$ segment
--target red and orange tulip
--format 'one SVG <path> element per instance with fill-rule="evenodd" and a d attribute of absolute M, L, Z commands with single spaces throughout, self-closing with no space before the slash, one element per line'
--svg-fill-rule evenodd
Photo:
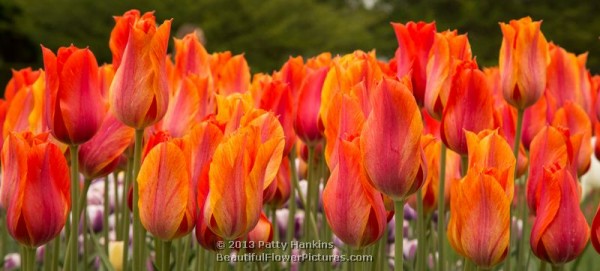
<path fill-rule="evenodd" d="M 323 208 L 329 224 L 334 233 L 345 243 L 354 247 L 363 247 L 373 243 L 379 239 L 386 228 L 387 222 L 387 216 L 381 194 L 371 186 L 368 176 L 363 168 L 359 145 L 360 138 L 355 138 L 351 141 L 340 139 L 338 154 L 339 161 L 332 171 L 326 186 L 323 191 Z"/>
<path fill-rule="evenodd" d="M 78 49 L 72 45 L 68 47 L 60 47 L 56 56 L 50 49 L 42 47 L 46 76 L 45 115 L 48 127 L 56 139 L 67 144 L 81 144 L 91 139 L 101 126 L 106 110 L 106 106 L 102 97 L 100 87 L 98 67 L 95 57 L 89 49 Z"/>
<path fill-rule="evenodd" d="M 447 102 L 451 84 L 458 63 L 464 60 L 472 60 L 471 48 L 466 34 L 458 35 L 456 30 L 454 31 L 447 31 L 440 33 L 436 33 L 427 64 L 427 75 L 426 88 L 424 96 L 424 104 L 427 111 L 434 118 L 440 120 L 443 113 L 443 110 Z"/>
<path fill-rule="evenodd" d="M 191 177 L 189 170 L 189 159 L 180 145 L 185 146 L 186 142 L 177 144 L 173 142 L 167 141 L 158 144 L 151 149 L 144 159 L 137 180 L 139 187 L 139 199 L 138 203 L 141 223 L 148 231 L 158 238 L 164 240 L 172 240 L 188 234 L 195 227 L 196 207 L 194 190 L 192 186 Z"/>
<path fill-rule="evenodd" d="M 114 42 L 122 44 L 121 39 L 127 39 L 126 44 L 123 48 L 122 58 L 119 65 L 113 63 L 117 69 L 111 86 L 110 97 L 111 108 L 118 119 L 128 126 L 138 129 L 144 128 L 157 122 L 165 115 L 168 104 L 168 85 L 166 69 L 166 55 L 171 24 L 170 20 L 165 21 L 160 27 L 156 27 L 155 18 L 151 13 L 146 13 L 143 17 L 135 16 L 133 18 L 126 16 L 122 18 L 128 22 L 122 22 L 128 27 L 121 26 L 121 21 L 117 19 L 117 25 L 111 35 L 111 40 L 117 39 L 121 42 Z"/>
<path fill-rule="evenodd" d="M 576 177 L 572 174 L 570 169 L 556 164 L 548 167 L 544 167 L 543 180 L 539 204 L 537 210 L 537 215 L 531 233 L 530 244 L 534 254 L 539 258 L 556 266 L 559 266 L 576 258 L 582 253 L 586 246 L 590 235 L 590 230 L 585 217 L 580 209 L 579 205 L 581 194 L 580 188 Z"/>
<path fill-rule="evenodd" d="M 508 193 L 493 173 L 469 169 L 468 173 L 462 180 L 455 182 L 452 186 L 450 210 L 450 219 L 447 232 L 450 245 L 461 255 L 469 259 L 479 266 L 485 268 L 490 268 L 501 262 L 507 255 L 509 240 L 510 216 L 510 207 L 512 199 Z"/>
<path fill-rule="evenodd" d="M 46 121 L 43 115 L 43 111 L 46 83 L 44 72 L 39 71 L 33 72 L 30 70 L 25 69 L 18 72 L 13 71 L 13 77 L 11 80 L 12 86 L 7 86 L 7 90 L 17 88 L 16 92 L 11 93 L 5 93 L 7 99 L 5 121 L 3 121 L 3 130 L 2 137 L 7 137 L 10 132 L 17 132 L 30 131 L 34 133 L 38 133 L 46 130 Z"/>
<path fill-rule="evenodd" d="M 578 155 L 579 147 L 581 143 L 582 135 L 571 136 L 568 130 L 547 126 L 534 138 L 531 144 L 530 155 L 531 161 L 527 183 L 527 192 L 526 192 L 529 209 L 532 215 L 536 215 L 541 197 L 541 192 L 544 186 L 544 174 L 544 169 L 551 166 L 569 169 L 572 175 L 576 176 L 577 171 L 576 162 Z"/>
<path fill-rule="evenodd" d="M 308 145 L 313 145 L 323 138 L 319 126 L 319 112 L 321 104 L 321 94 L 322 88 L 329 69 L 328 67 L 323 67 L 318 69 L 307 69 L 307 72 L 301 87 L 298 102 L 298 107 L 302 110 L 297 110 L 294 123 L 295 132 L 304 143 Z"/>
<path fill-rule="evenodd" d="M 505 98 L 509 103 L 517 108 L 522 110 L 534 104 L 542 95 L 546 86 L 546 70 L 550 62 L 550 58 L 548 48 L 548 44 L 543 34 L 540 29 L 541 25 L 541 21 L 533 22 L 530 17 L 525 17 L 519 20 L 511 20 L 509 24 L 499 23 L 503 34 L 503 39 L 500 51 L 499 65 L 501 81 L 501 87 Z"/>
<path fill-rule="evenodd" d="M 581 135 L 582 137 L 578 155 L 575 161 L 577 168 L 577 174 L 580 176 L 587 172 L 590 166 L 592 152 L 593 152 L 591 144 L 592 130 L 592 124 L 584 109 L 575 103 L 568 101 L 559 109 L 555 113 L 551 124 L 554 126 L 568 129 L 571 135 Z"/>
<path fill-rule="evenodd" d="M 427 64 L 430 54 L 430 50 L 433 44 L 436 31 L 436 27 L 435 22 L 430 23 L 420 22 L 409 22 L 405 24 L 392 23 L 399 46 L 395 54 L 395 59 L 397 66 L 397 78 L 401 78 L 408 75 L 412 78 L 413 92 L 415 99 L 419 105 L 423 105 L 426 87 L 427 75 L 426 77 Z"/>
<path fill-rule="evenodd" d="M 451 86 L 450 95 L 442 117 L 441 126 L 441 138 L 447 147 L 461 155 L 467 155 L 467 143 L 465 131 L 470 131 L 476 133 L 486 129 L 494 129 L 493 97 L 485 76 L 483 72 L 478 69 L 476 62 L 464 62 L 458 66 Z"/>
<path fill-rule="evenodd" d="M 274 235 L 272 223 L 266 216 L 264 213 L 260 213 L 260 218 L 258 222 L 254 228 L 243 238 L 238 239 L 241 241 L 245 241 L 250 245 L 245 248 L 245 252 L 251 253 L 263 250 L 265 248 L 265 244 L 267 244 L 273 241 L 273 235 Z M 273 223 L 277 223 L 275 220 Z"/>
<path fill-rule="evenodd" d="M 393 80 L 383 79 L 375 89 L 371 101 L 372 109 L 363 127 L 361 135 L 361 150 L 365 168 L 375 188 L 381 192 L 395 200 L 401 200 L 414 193 L 421 187 L 424 181 L 426 168 L 420 142 L 423 126 L 419 109 L 409 89 L 403 84 Z"/>
<path fill-rule="evenodd" d="M 204 219 L 207 223 L 208 228 L 221 237 L 228 240 L 232 240 L 244 235 L 254 228 L 259 219 L 263 202 L 263 190 L 270 185 L 275 178 L 281 162 L 285 142 L 282 129 L 275 117 L 270 112 L 253 117 L 249 115 L 240 122 L 244 125 L 227 135 L 216 149 L 209 170 L 209 190 L 204 209 Z"/>
<path fill-rule="evenodd" d="M 591 227 L 591 242 L 595 250 L 599 253 L 600 253 L 600 211 L 600 205 L 593 219 Z"/>
<path fill-rule="evenodd" d="M 48 134 L 42 134 L 35 136 L 29 132 L 20 134 L 10 133 L 3 146 L 1 159 L 3 171 L 2 176 L 2 185 L 0 189 L 0 201 L 6 212 L 6 224 L 8 231 L 13 238 L 23 245 L 35 248 L 50 241 L 59 235 L 65 224 L 71 206 L 69 170 L 65 157 L 57 146 L 48 142 Z"/>

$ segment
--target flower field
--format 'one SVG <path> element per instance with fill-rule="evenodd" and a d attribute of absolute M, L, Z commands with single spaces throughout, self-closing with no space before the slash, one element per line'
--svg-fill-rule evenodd
<path fill-rule="evenodd" d="M 361 49 L 341 56 L 326 52 L 308 56 L 292 56 L 273 73 L 252 73 L 244 54 L 207 51 L 198 32 L 172 39 L 172 20 L 157 21 L 154 13 L 131 10 L 114 17 L 114 27 L 106 44 L 112 53 L 112 63 L 100 64 L 91 49 L 72 45 L 55 48 L 39 47 L 44 66 L 15 69 L 0 102 L 1 141 L 0 220 L 0 254 L 3 270 L 178 270 L 468 270 L 595 270 L 600 262 L 600 191 L 600 142 L 594 139 L 600 131 L 600 75 L 592 75 L 586 66 L 588 53 L 576 55 L 554 43 L 540 31 L 542 22 L 528 17 L 499 23 L 498 67 L 480 67 L 465 33 L 438 29 L 435 22 L 392 22 L 388 31 L 395 33 L 397 49 L 390 59 Z"/>

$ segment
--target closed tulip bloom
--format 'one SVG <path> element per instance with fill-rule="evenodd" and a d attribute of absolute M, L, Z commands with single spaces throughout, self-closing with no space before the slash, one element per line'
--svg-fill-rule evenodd
<path fill-rule="evenodd" d="M 456 30 L 452 31 L 447 31 L 440 33 L 436 33 L 427 64 L 427 79 L 424 100 L 425 107 L 430 115 L 436 119 L 440 120 L 445 106 L 447 102 L 453 75 L 454 75 L 457 65 L 463 60 L 472 60 L 471 48 L 466 34 L 458 35 Z"/>
<path fill-rule="evenodd" d="M 347 137 L 352 135 L 356 136 L 360 135 L 361 132 L 366 119 L 361 108 L 358 98 L 349 94 L 338 92 L 333 98 L 323 123 L 325 128 L 324 133 L 326 139 L 325 156 L 327 164 L 331 169 L 335 168 L 338 161 L 338 156 L 337 152 L 339 147 L 339 138 Z"/>
<path fill-rule="evenodd" d="M 414 193 L 420 188 L 423 183 L 426 168 L 420 142 L 423 128 L 420 112 L 418 107 L 408 88 L 403 84 L 393 80 L 383 79 L 375 89 L 371 99 L 372 109 L 363 127 L 361 135 L 361 150 L 365 168 L 375 188 L 381 192 L 395 200 L 401 200 Z"/>
<path fill-rule="evenodd" d="M 166 69 L 166 55 L 171 24 L 170 20 L 165 21 L 160 27 L 156 27 L 155 18 L 150 13 L 150 16 L 145 15 L 132 21 L 129 25 L 127 41 L 125 46 L 120 64 L 117 69 L 110 90 L 110 99 L 111 107 L 116 117 L 126 125 L 138 129 L 142 129 L 159 121 L 166 113 L 168 102 L 168 85 Z"/>
<path fill-rule="evenodd" d="M 423 149 L 426 161 L 428 173 L 423 185 L 418 193 L 421 193 L 423 201 L 423 210 L 425 214 L 431 214 L 437 207 L 437 203 L 439 196 L 439 177 L 440 161 L 441 141 L 430 134 L 424 134 L 421 139 L 421 145 Z M 414 208 L 416 208 L 416 195 L 414 195 L 409 198 L 408 203 Z M 450 173 L 452 171 L 447 169 L 446 173 Z M 450 165 L 446 162 L 446 166 Z"/>
<path fill-rule="evenodd" d="M 323 192 L 323 208 L 329 225 L 337 237 L 350 246 L 359 248 L 367 246 L 375 242 L 382 236 L 387 224 L 387 218 L 384 203 L 380 193 L 372 187 L 362 165 L 359 143 L 359 137 L 351 141 L 340 139 L 338 154 L 339 161 L 332 171 Z"/>
<path fill-rule="evenodd" d="M 571 175 L 577 176 L 577 166 L 576 162 L 578 155 L 579 147 L 581 144 L 582 135 L 571 136 L 567 129 L 548 126 L 538 133 L 538 134 L 531 143 L 530 156 L 531 161 L 527 183 L 526 197 L 530 212 L 533 216 L 537 214 L 539 203 L 541 199 L 541 192 L 547 181 L 544 177 L 544 168 L 552 166 L 563 168 L 571 171 Z"/>
<path fill-rule="evenodd" d="M 35 136 L 28 132 L 20 134 L 11 133 L 5 142 L 2 151 L 2 185 L 0 189 L 0 201 L 6 212 L 6 227 L 11 236 L 22 245 L 35 248 L 50 241 L 59 235 L 64 226 L 71 207 L 69 169 L 63 154 L 57 146 L 47 141 L 49 135 L 43 134 Z"/>
<path fill-rule="evenodd" d="M 237 55 L 232 57 L 220 67 L 219 71 L 215 76 L 216 92 L 223 95 L 228 95 L 234 93 L 243 93 L 249 90 L 251 78 L 250 69 L 244 55 Z"/>
<path fill-rule="evenodd" d="M 530 243 L 532 250 L 537 257 L 556 266 L 562 265 L 580 256 L 587 244 L 590 234 L 590 230 L 585 217 L 580 209 L 580 188 L 577 180 L 568 168 L 558 166 L 544 167 L 543 183 L 537 215 L 535 219 L 531 233 Z"/>
<path fill-rule="evenodd" d="M 56 139 L 66 144 L 81 144 L 91 139 L 99 129 L 103 121 L 106 109 L 100 90 L 98 66 L 93 53 L 88 49 L 79 49 L 71 45 L 70 47 L 60 47 L 56 56 L 50 49 L 42 47 L 46 77 L 45 115 L 48 127 Z"/>
<path fill-rule="evenodd" d="M 447 231 L 449 243 L 459 254 L 467 258 L 482 268 L 492 268 L 503 260 L 507 256 L 509 241 L 510 217 L 510 206 L 512 199 L 494 174 L 469 169 L 467 176 L 453 184 L 450 208 L 450 219 Z"/>
<path fill-rule="evenodd" d="M 13 71 L 13 78 L 10 82 L 15 82 L 22 81 L 19 83 L 14 83 L 13 87 L 20 85 L 19 89 L 13 93 L 11 98 L 7 100 L 5 120 L 3 122 L 3 131 L 2 135 L 5 139 L 10 132 L 19 132 L 30 131 L 34 133 L 38 133 L 46 130 L 46 121 L 43 112 L 44 101 L 46 89 L 46 82 L 44 72 L 38 71 L 34 73 L 24 72 L 28 70 L 22 70 L 18 72 Z M 26 75 L 28 79 L 18 79 Z M 9 97 L 9 93 L 5 93 L 6 97 Z"/>
<path fill-rule="evenodd" d="M 430 50 L 433 44 L 436 31 L 436 27 L 435 22 L 428 23 L 422 22 L 409 22 L 405 24 L 392 23 L 398 43 L 398 48 L 395 53 L 395 58 L 397 65 L 397 78 L 401 78 L 407 75 L 411 77 L 413 88 L 413 93 L 416 100 L 419 105 L 423 106 L 427 80 L 426 76 L 427 64 L 429 58 Z"/>
<path fill-rule="evenodd" d="M 252 120 L 226 136 L 216 149 L 209 170 L 209 190 L 204 209 L 204 219 L 211 231 L 228 240 L 234 240 L 246 234 L 253 229 L 259 219 L 263 202 L 263 191 L 274 179 L 279 168 L 285 143 L 281 126 L 273 128 L 269 125 L 278 123 L 275 117 L 266 113 L 273 122 L 264 120 L 262 115 Z"/>
<path fill-rule="evenodd" d="M 185 77 L 177 89 L 170 93 L 169 104 L 166 112 L 162 120 L 155 125 L 155 129 L 167 131 L 174 137 L 182 137 L 189 132 L 199 118 L 197 116 L 200 110 L 201 105 L 206 106 L 205 100 L 201 102 L 197 82 L 198 77 L 194 75 L 190 75 Z"/>
<path fill-rule="evenodd" d="M 133 141 L 134 135 L 134 129 L 126 126 L 117 120 L 112 114 L 108 114 L 97 134 L 89 141 L 81 145 L 79 149 L 79 170 L 87 179 L 94 179 L 108 175 L 116 169 L 119 164 L 122 155 Z"/>
<path fill-rule="evenodd" d="M 210 65 L 210 56 L 200 41 L 196 32 L 188 34 L 181 39 L 174 39 L 175 49 L 175 68 L 178 76 L 184 77 L 189 74 L 194 74 L 203 77 L 211 76 Z"/>
<path fill-rule="evenodd" d="M 248 245 L 245 249 L 246 252 L 249 253 L 257 252 L 265 249 L 265 245 L 273 241 L 273 237 L 274 233 L 273 230 L 272 222 L 268 219 L 264 213 L 260 213 L 260 218 L 258 222 L 254 228 L 244 237 L 239 239 L 241 241 L 246 241 Z M 276 221 L 273 223 L 277 223 Z"/>
<path fill-rule="evenodd" d="M 548 98 L 552 98 L 552 105 L 556 106 L 551 108 L 555 110 L 565 105 L 567 101 L 575 102 L 583 108 L 586 109 L 585 93 L 582 93 L 580 73 L 585 72 L 585 70 L 581 70 L 578 58 L 575 54 L 569 52 L 557 45 L 550 43 L 549 47 L 550 59 L 550 63 L 547 69 L 547 80 L 546 91 L 549 95 Z"/>
<path fill-rule="evenodd" d="M 188 234 L 195 226 L 196 207 L 195 198 L 189 171 L 189 161 L 184 152 L 177 144 L 169 141 L 160 143 L 150 150 L 144 159 L 137 180 L 139 187 L 139 206 L 141 223 L 148 231 L 161 240 L 172 240 Z"/>
<path fill-rule="evenodd" d="M 34 84 L 38 79 L 42 71 L 40 70 L 33 70 L 29 67 L 19 70 L 12 70 L 12 76 L 5 87 L 4 94 L 5 99 L 8 101 L 12 100 L 16 93 L 24 87 L 30 86 Z"/>
<path fill-rule="evenodd" d="M 307 69 L 306 75 L 302 84 L 298 100 L 298 109 L 295 114 L 294 128 L 297 135 L 306 145 L 314 145 L 323 138 L 319 126 L 319 112 L 321 105 L 321 94 L 324 82 L 329 69 L 328 67 L 323 67 L 318 69 Z"/>
<path fill-rule="evenodd" d="M 442 117 L 441 128 L 441 138 L 448 148 L 462 155 L 467 155 L 467 145 L 465 131 L 470 131 L 476 133 L 486 129 L 494 129 L 494 124 L 493 97 L 484 73 L 477 68 L 477 64 L 473 62 L 463 62 L 457 69 L 451 88 L 450 95 Z"/>
<path fill-rule="evenodd" d="M 543 34 L 540 29 L 541 21 L 533 22 L 530 17 L 526 17 L 519 20 L 511 20 L 509 24 L 499 23 L 503 34 L 503 39 L 500 51 L 499 67 L 501 80 L 501 87 L 505 98 L 509 103 L 517 108 L 522 110 L 534 104 L 542 95 L 546 86 L 546 70 L 550 62 L 550 58 L 548 48 L 548 44 Z"/>
<path fill-rule="evenodd" d="M 284 156 L 281 163 L 280 168 L 275 179 L 268 188 L 265 189 L 263 194 L 265 203 L 273 206 L 277 208 L 281 207 L 287 202 L 290 197 L 291 191 L 291 175 L 290 162 L 287 156 Z"/>
<path fill-rule="evenodd" d="M 592 124 L 584 109 L 577 104 L 569 101 L 562 107 L 555 112 L 552 125 L 556 127 L 568 128 L 570 135 L 581 135 L 582 139 L 578 155 L 575 161 L 577 165 L 577 173 L 579 177 L 588 171 L 591 162 L 592 148 L 592 143 L 591 139 L 592 135 Z"/>

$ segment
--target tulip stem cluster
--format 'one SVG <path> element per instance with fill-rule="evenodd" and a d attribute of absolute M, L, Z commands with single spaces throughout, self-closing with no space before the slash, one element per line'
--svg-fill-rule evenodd
<path fill-rule="evenodd" d="M 446 154 L 447 150 L 445 144 L 441 144 L 440 159 L 439 188 L 438 186 L 438 202 L 437 211 L 438 215 L 437 224 L 438 241 L 437 245 L 438 249 L 438 263 L 437 265 L 438 271 L 443 271 L 445 266 L 445 241 L 446 237 L 445 218 L 445 186 L 446 164 Z"/>
<path fill-rule="evenodd" d="M 28 246 L 22 246 L 21 249 L 22 269 L 20 270 L 27 271 L 32 271 L 36 270 L 35 266 L 36 248 L 26 247 Z"/>
<path fill-rule="evenodd" d="M 80 215 L 79 208 L 79 194 L 80 182 L 78 164 L 78 145 L 69 144 L 71 177 L 71 201 L 72 205 L 71 214 L 71 221 L 70 236 L 67 247 L 67 253 L 65 265 L 70 267 L 66 269 L 73 271 L 78 270 L 77 266 L 78 258 L 78 245 L 77 245 L 79 233 L 79 221 Z"/>

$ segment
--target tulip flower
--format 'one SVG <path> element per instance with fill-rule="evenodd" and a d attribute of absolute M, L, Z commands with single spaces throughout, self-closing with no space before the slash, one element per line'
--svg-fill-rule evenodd
<path fill-rule="evenodd" d="M 3 122 L 3 131 L 2 135 L 5 139 L 10 132 L 19 132 L 30 131 L 34 133 L 38 133 L 46 130 L 46 121 L 42 114 L 44 103 L 46 82 L 44 72 L 39 71 L 35 72 L 24 70 L 17 72 L 13 70 L 13 79 L 11 79 L 14 88 L 20 85 L 19 89 L 12 94 L 6 93 L 7 100 L 5 120 Z M 13 96 L 8 100 L 9 95 Z M 18 78 L 27 76 L 25 78 Z"/>
<path fill-rule="evenodd" d="M 464 60 L 472 60 L 471 48 L 466 34 L 462 35 L 457 35 L 457 30 L 453 31 L 447 31 L 440 33 L 436 33 L 427 64 L 427 76 L 426 87 L 424 97 L 424 105 L 430 115 L 436 119 L 440 120 L 444 109 L 447 102 L 451 84 L 456 69 L 456 65 Z"/>
<path fill-rule="evenodd" d="M 18 91 L 24 87 L 31 86 L 38 80 L 40 75 L 43 72 L 39 70 L 33 70 L 29 67 L 19 70 L 12 70 L 12 78 L 8 82 L 5 88 L 4 96 L 7 101 L 11 101 Z"/>
<path fill-rule="evenodd" d="M 549 98 L 552 98 L 552 105 L 555 105 L 554 110 L 565 105 L 567 101 L 575 102 L 583 108 L 586 109 L 586 103 L 584 94 L 581 89 L 580 72 L 586 72 L 581 70 L 578 58 L 575 54 L 571 53 L 560 47 L 551 43 L 549 46 L 550 58 L 550 63 L 547 70 L 547 91 L 549 94 Z"/>
<path fill-rule="evenodd" d="M 61 142 L 68 144 L 81 144 L 91 139 L 96 133 L 100 127 L 104 118 L 106 107 L 101 96 L 97 62 L 92 52 L 88 49 L 78 49 L 72 45 L 68 47 L 60 47 L 57 56 L 50 50 L 42 46 L 46 78 L 45 115 L 48 126 L 55 138 Z"/>
<path fill-rule="evenodd" d="M 249 67 L 244 55 L 237 55 L 232 57 L 220 67 L 218 72 L 215 77 L 216 92 L 223 95 L 228 95 L 234 93 L 243 93 L 249 90 L 251 76 Z"/>
<path fill-rule="evenodd" d="M 189 161 L 184 152 L 177 144 L 168 141 L 160 143 L 150 150 L 143 162 L 137 180 L 139 187 L 139 199 L 138 203 L 141 223 L 148 231 L 158 238 L 166 241 L 175 239 L 188 234 L 195 226 L 196 204 L 188 167 Z"/>
<path fill-rule="evenodd" d="M 227 135 L 216 149 L 209 170 L 209 190 L 204 208 L 204 219 L 211 231 L 227 240 L 234 240 L 246 234 L 253 229 L 259 219 L 263 201 L 263 190 L 270 185 L 275 178 L 280 165 L 285 143 L 282 129 L 274 115 L 265 112 L 255 117 L 247 116 L 242 120 L 240 128 Z"/>
<path fill-rule="evenodd" d="M 298 102 L 298 109 L 295 117 L 294 126 L 297 136 L 308 145 L 314 145 L 323 137 L 319 128 L 319 113 L 321 101 L 321 93 L 324 81 L 328 71 L 328 67 L 323 67 L 318 69 L 307 69 L 307 73 L 301 87 Z"/>
<path fill-rule="evenodd" d="M 528 150 L 531 148 L 531 143 L 536 135 L 546 126 L 550 124 L 552 117 L 553 111 L 548 103 L 548 98 L 549 94 L 545 93 L 535 104 L 528 108 L 524 111 L 522 131 L 522 142 L 525 148 Z"/>
<path fill-rule="evenodd" d="M 0 202 L 6 211 L 6 226 L 11 236 L 24 246 L 35 248 L 50 241 L 61 233 L 71 207 L 69 170 L 65 157 L 57 146 L 48 142 L 48 134 L 42 134 L 35 136 L 28 131 L 21 134 L 10 133 L 5 142 L 2 151 L 1 161 L 3 170 L 0 191 Z"/>
<path fill-rule="evenodd" d="M 592 124 L 586 112 L 580 106 L 575 103 L 568 101 L 565 105 L 556 111 L 553 118 L 552 123 L 553 126 L 567 128 L 571 135 L 581 135 L 582 139 L 578 155 L 576 159 L 578 177 L 587 172 L 590 166 L 592 152 L 593 152 L 591 143 L 592 131 Z"/>
<path fill-rule="evenodd" d="M 166 112 L 162 120 L 161 120 L 154 126 L 158 130 L 168 131 L 173 137 L 181 137 L 188 133 L 195 123 L 199 118 L 198 116 L 201 106 L 207 106 L 210 101 L 205 100 L 201 101 L 200 94 L 206 94 L 201 98 L 212 99 L 212 93 L 200 93 L 207 88 L 199 89 L 197 83 L 202 84 L 194 74 L 189 76 L 186 76 L 176 90 L 169 95 L 169 104 Z"/>
<path fill-rule="evenodd" d="M 175 67 L 177 75 L 183 77 L 189 74 L 195 74 L 201 78 L 211 76 L 210 65 L 210 56 L 202 44 L 198 39 L 198 34 L 196 32 L 185 35 L 182 39 L 174 39 L 175 49 Z"/>
<path fill-rule="evenodd" d="M 509 24 L 499 23 L 503 34 L 503 39 L 500 51 L 499 67 L 501 80 L 501 87 L 506 101 L 520 110 L 522 110 L 534 104 L 542 95 L 546 86 L 546 70 L 550 62 L 550 58 L 548 48 L 548 44 L 543 34 L 540 29 L 541 21 L 533 22 L 530 17 L 526 17 L 519 20 L 511 20 Z"/>
<path fill-rule="evenodd" d="M 541 190 L 541 194 L 536 216 L 531 233 L 530 243 L 533 253 L 539 258 L 556 266 L 560 266 L 578 257 L 584 250 L 590 236 L 590 230 L 585 217 L 579 207 L 580 197 L 580 188 L 576 177 L 572 174 L 570 169 L 555 164 L 549 167 L 544 167 L 543 180 L 543 184 Z"/>
<path fill-rule="evenodd" d="M 340 139 L 338 157 L 339 161 L 332 171 L 323 192 L 323 208 L 328 222 L 335 235 L 348 245 L 359 248 L 367 246 L 375 242 L 382 236 L 387 224 L 386 212 L 381 194 L 371 186 L 368 176 L 363 168 L 359 145 L 360 138 L 355 138 L 351 141 Z"/>
<path fill-rule="evenodd" d="M 527 183 L 527 201 L 531 215 L 536 215 L 541 197 L 541 192 L 544 186 L 544 169 L 553 165 L 570 170 L 571 175 L 577 176 L 577 166 L 576 161 L 581 143 L 582 135 L 571 136 L 568 130 L 548 126 L 538 133 L 531 143 L 530 156 L 531 161 Z"/>
<path fill-rule="evenodd" d="M 305 69 L 303 58 L 300 56 L 296 57 L 290 57 L 287 62 L 283 65 L 281 69 L 274 74 L 274 79 L 278 79 L 286 83 L 289 87 L 293 97 L 293 101 L 298 102 L 298 96 L 300 92 L 300 88 L 306 73 L 306 67 Z"/>
<path fill-rule="evenodd" d="M 419 189 L 423 183 L 426 168 L 420 142 L 423 126 L 419 109 L 408 88 L 403 84 L 392 80 L 384 79 L 376 86 L 371 100 L 372 110 L 364 124 L 361 135 L 361 150 L 365 168 L 375 188 L 381 192 L 395 200 L 402 200 Z"/>
<path fill-rule="evenodd" d="M 156 26 L 155 19 L 152 14 L 147 13 L 142 17 L 129 18 L 128 28 L 120 29 L 121 23 L 117 20 L 117 25 L 111 36 L 121 39 L 126 38 L 127 42 L 123 50 L 122 57 L 119 65 L 113 63 L 117 69 L 110 90 L 110 98 L 111 107 L 116 117 L 126 125 L 138 129 L 142 129 L 159 121 L 166 113 L 168 102 L 168 86 L 166 70 L 166 54 L 171 23 L 170 19 L 166 21 L 159 27 Z"/>
<path fill-rule="evenodd" d="M 476 133 L 486 129 L 490 129 L 494 128 L 493 109 L 493 100 L 490 88 L 482 71 L 478 70 L 476 62 L 464 62 L 457 67 L 456 74 L 453 79 L 448 101 L 443 113 L 441 125 L 441 138 L 448 148 L 462 155 L 467 155 L 467 145 L 465 131 L 470 131 Z"/>
<path fill-rule="evenodd" d="M 395 60 L 397 64 L 397 77 L 401 78 L 407 75 L 411 77 L 413 88 L 413 94 L 418 104 L 423 106 L 426 87 L 426 76 L 427 64 L 430 54 L 430 50 L 434 42 L 436 30 L 435 22 L 430 23 L 420 22 L 416 23 L 412 22 L 405 23 L 407 24 L 392 23 L 399 46 L 395 54 Z"/>
<path fill-rule="evenodd" d="M 134 135 L 134 129 L 126 126 L 117 120 L 112 114 L 108 114 L 98 132 L 91 140 L 81 145 L 79 149 L 79 170 L 86 178 L 90 180 L 105 176 L 109 174 L 115 170 L 121 160 L 121 156 L 133 141 Z"/>
<path fill-rule="evenodd" d="M 365 117 L 361 108 L 360 103 L 357 97 L 344 93 L 338 92 L 333 98 L 328 109 L 327 117 L 324 121 L 326 143 L 325 154 L 326 162 L 330 169 L 334 169 L 338 161 L 338 155 L 337 153 L 340 141 L 338 139 L 343 137 L 356 136 L 360 135 L 365 121 Z"/>
<path fill-rule="evenodd" d="M 503 260 L 507 256 L 509 241 L 510 215 L 510 207 L 512 198 L 493 173 L 469 169 L 466 176 L 461 180 L 453 184 L 450 208 L 450 219 L 447 231 L 449 243 L 459 254 L 469 259 L 482 268 L 492 268 Z M 510 146 L 508 149 L 510 154 Z M 512 179 L 512 175 L 508 178 Z"/>

